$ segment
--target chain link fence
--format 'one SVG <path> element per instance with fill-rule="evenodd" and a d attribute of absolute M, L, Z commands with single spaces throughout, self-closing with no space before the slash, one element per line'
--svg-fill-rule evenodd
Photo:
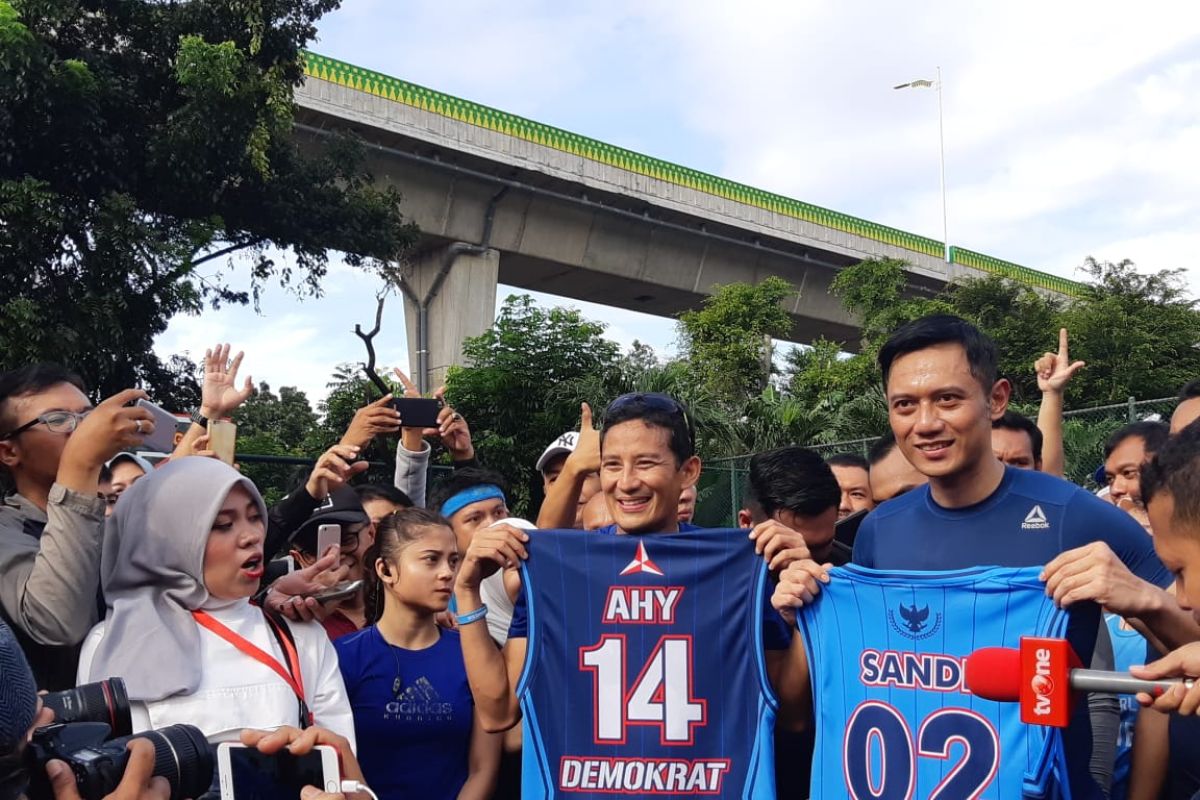
<path fill-rule="evenodd" d="M 1089 489 L 1099 489 L 1093 475 L 1103 462 L 1103 446 L 1108 437 L 1119 428 L 1131 422 L 1154 419 L 1168 421 L 1177 401 L 1174 397 L 1139 401 L 1131 397 L 1127 402 L 1064 412 L 1063 435 L 1067 479 Z M 750 455 L 705 461 L 699 485 L 696 518 L 697 525 L 709 526 L 735 525 L 746 489 Z M 868 437 L 827 444 L 805 445 L 827 459 L 838 454 L 851 453 L 865 457 L 879 437 Z M 1036 419 L 1037 408 L 1018 409 Z"/>

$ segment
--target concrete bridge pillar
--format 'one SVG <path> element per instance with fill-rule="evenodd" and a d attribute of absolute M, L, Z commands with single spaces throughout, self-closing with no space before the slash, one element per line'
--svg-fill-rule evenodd
<path fill-rule="evenodd" d="M 455 242 L 425 253 L 415 259 L 406 275 L 405 313 L 410 365 L 414 380 L 424 393 L 443 385 L 449 365 L 461 363 L 463 342 L 467 337 L 480 335 L 494 322 L 499 263 L 498 250 Z"/>

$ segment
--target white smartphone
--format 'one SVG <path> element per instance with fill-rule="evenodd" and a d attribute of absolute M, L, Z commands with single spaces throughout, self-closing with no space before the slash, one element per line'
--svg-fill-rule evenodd
<path fill-rule="evenodd" d="M 285 750 L 273 755 L 267 755 L 239 743 L 226 742 L 219 744 L 217 752 L 221 800 L 297 800 L 304 786 L 313 786 L 327 793 L 340 793 L 341 776 L 337 751 L 332 746 L 320 745 L 304 756 L 294 756 Z"/>
<path fill-rule="evenodd" d="M 316 555 L 319 559 L 324 556 L 330 547 L 341 544 L 341 526 L 338 524 L 324 524 L 317 527 L 317 546 Z"/>
<path fill-rule="evenodd" d="M 155 428 L 154 432 L 143 436 L 143 446 L 147 451 L 169 455 L 174 451 L 177 417 L 147 399 L 138 399 L 135 404 L 151 413 Z"/>

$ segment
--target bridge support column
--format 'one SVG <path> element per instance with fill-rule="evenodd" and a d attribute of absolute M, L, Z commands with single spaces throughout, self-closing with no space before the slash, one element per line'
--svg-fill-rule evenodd
<path fill-rule="evenodd" d="M 405 313 L 410 367 L 414 379 L 424 393 L 443 384 L 450 364 L 461 363 L 463 342 L 467 337 L 479 335 L 492 325 L 494 320 L 499 261 L 499 251 L 460 243 L 453 243 L 424 254 L 415 260 L 406 281 L 412 293 L 405 291 Z"/>

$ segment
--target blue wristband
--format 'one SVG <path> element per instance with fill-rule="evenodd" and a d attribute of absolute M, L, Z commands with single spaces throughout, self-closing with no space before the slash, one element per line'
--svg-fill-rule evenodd
<path fill-rule="evenodd" d="M 485 618 L 488 612 L 488 608 L 485 604 L 476 609 L 461 616 L 456 616 L 456 623 L 460 626 L 471 624 Z"/>

